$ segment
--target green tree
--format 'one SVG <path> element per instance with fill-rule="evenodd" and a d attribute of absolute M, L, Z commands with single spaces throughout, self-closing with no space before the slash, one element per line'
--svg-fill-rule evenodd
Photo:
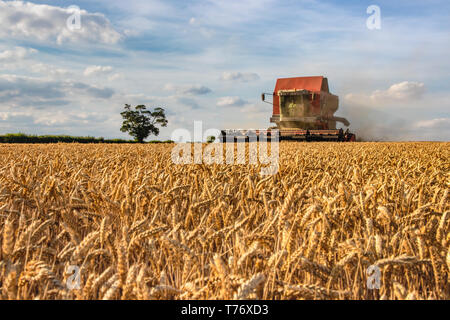
<path fill-rule="evenodd" d="M 156 136 L 159 135 L 160 129 L 156 126 L 166 127 L 168 123 L 166 118 L 164 109 L 158 107 L 154 109 L 154 111 L 147 110 L 146 105 L 138 105 L 133 109 L 130 105 L 126 104 L 125 107 L 125 111 L 121 112 L 121 114 L 124 120 L 122 126 L 120 130 L 123 132 L 127 132 L 130 136 L 134 137 L 137 142 L 142 143 L 148 136 L 152 134 Z"/>

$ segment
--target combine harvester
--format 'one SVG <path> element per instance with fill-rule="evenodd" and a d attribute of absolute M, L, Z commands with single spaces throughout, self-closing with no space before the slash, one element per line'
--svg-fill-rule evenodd
<path fill-rule="evenodd" d="M 336 122 L 342 122 L 347 128 L 350 124 L 347 119 L 333 116 L 339 107 L 339 98 L 329 92 L 328 79 L 322 76 L 315 77 L 302 77 L 278 79 L 273 93 L 262 93 L 262 101 L 273 105 L 273 114 L 270 121 L 278 126 L 264 130 L 244 130 L 240 129 L 234 130 L 221 130 L 221 134 L 218 138 L 223 142 L 253 141 L 263 138 L 269 141 L 273 131 L 278 130 L 280 140 L 311 141 L 354 142 L 357 137 L 348 130 L 336 129 Z M 272 102 L 266 102 L 266 96 L 272 95 Z"/>

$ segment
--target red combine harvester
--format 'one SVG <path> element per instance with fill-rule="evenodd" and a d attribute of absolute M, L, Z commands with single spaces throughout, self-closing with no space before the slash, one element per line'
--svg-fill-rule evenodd
<path fill-rule="evenodd" d="M 322 76 L 316 76 L 314 77 L 306 77 L 286 78 L 278 79 L 273 94 L 263 93 L 262 100 L 273 105 L 273 114 L 270 121 L 278 126 L 263 130 L 222 130 L 219 139 L 224 142 L 247 141 L 264 136 L 265 138 L 269 138 L 274 130 L 278 130 L 280 140 L 313 141 L 353 142 L 357 137 L 348 130 L 336 129 L 336 123 L 341 122 L 347 127 L 351 124 L 344 118 L 334 116 L 339 106 L 339 98 L 329 92 L 328 79 Z M 272 94 L 272 102 L 267 102 L 265 97 Z"/>

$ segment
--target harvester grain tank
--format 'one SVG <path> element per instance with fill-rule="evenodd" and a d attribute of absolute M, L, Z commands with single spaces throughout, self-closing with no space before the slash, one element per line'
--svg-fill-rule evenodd
<path fill-rule="evenodd" d="M 221 136 L 222 142 L 248 139 L 249 133 L 258 137 L 265 136 L 270 137 L 272 131 L 276 129 L 279 130 L 280 140 L 319 141 L 328 141 L 351 142 L 356 140 L 356 136 L 348 131 L 350 130 L 337 129 L 337 122 L 343 123 L 347 128 L 350 124 L 347 119 L 335 116 L 339 106 L 339 97 L 330 93 L 327 78 L 320 76 L 313 77 L 304 77 L 286 78 L 278 79 L 273 93 L 262 93 L 262 99 L 265 103 L 268 96 L 272 96 L 272 101 L 267 103 L 273 104 L 273 114 L 269 121 L 277 125 L 266 130 L 222 130 Z"/>

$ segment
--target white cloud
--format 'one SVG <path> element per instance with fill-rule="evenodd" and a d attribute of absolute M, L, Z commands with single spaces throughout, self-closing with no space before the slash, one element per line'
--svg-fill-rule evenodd
<path fill-rule="evenodd" d="M 433 129 L 437 129 L 435 130 L 441 129 L 445 129 L 446 131 L 450 130 L 450 118 L 435 118 L 437 119 L 427 120 L 423 120 L 419 121 L 414 124 L 414 127 L 418 128 Z"/>
<path fill-rule="evenodd" d="M 405 81 L 391 85 L 387 90 L 374 90 L 371 94 L 357 93 L 349 93 L 345 95 L 344 99 L 347 103 L 367 106 L 371 106 L 379 108 L 394 103 L 396 107 L 401 106 L 405 106 L 417 103 L 417 101 L 421 100 L 426 91 L 425 83 L 417 82 Z"/>
<path fill-rule="evenodd" d="M 43 74 L 41 75 L 56 77 L 66 77 L 73 74 L 68 70 L 63 68 L 59 68 L 49 65 L 42 63 L 33 63 L 30 68 L 30 70 L 34 73 Z"/>
<path fill-rule="evenodd" d="M 81 29 L 72 31 L 67 28 L 67 20 L 74 14 L 72 10 L 55 6 L 36 4 L 30 2 L 14 1 L 0 1 L 0 37 L 4 38 L 21 39 L 26 39 L 34 41 L 52 41 L 59 44 L 68 43 L 76 43 L 83 42 L 109 44 L 115 44 L 121 39 L 121 35 L 114 29 L 109 21 L 104 15 L 96 13 L 90 13 L 84 10 L 80 10 L 81 24 Z"/>
<path fill-rule="evenodd" d="M 32 124 L 40 126 L 55 127 L 66 125 L 75 125 L 80 126 L 88 124 L 91 121 L 100 121 L 105 120 L 105 117 L 96 112 L 84 112 L 65 110 L 54 111 L 36 110 L 24 111 L 0 112 L 0 121 L 6 121 L 10 124 L 14 125 L 25 122 L 30 125 Z"/>
<path fill-rule="evenodd" d="M 196 100 L 188 97 L 174 97 L 177 103 L 180 103 L 191 108 L 192 109 L 199 109 L 200 107 L 200 106 Z"/>
<path fill-rule="evenodd" d="M 196 24 L 196 19 L 193 17 L 189 20 L 189 24 L 192 25 Z"/>
<path fill-rule="evenodd" d="M 89 85 L 81 82 L 71 81 L 63 81 L 51 80 L 43 78 L 29 77 L 13 75 L 0 75 L 0 105 L 8 105 L 12 107 L 30 107 L 41 108 L 58 106 L 61 107 L 70 103 L 73 99 L 77 100 L 80 96 L 98 99 L 110 99 L 115 93 L 114 89 Z"/>
<path fill-rule="evenodd" d="M 173 91 L 177 90 L 177 87 L 174 85 L 170 83 L 168 83 L 164 85 L 163 89 L 166 91 Z"/>
<path fill-rule="evenodd" d="M 40 59 L 44 54 L 41 53 L 37 54 L 39 51 L 33 48 L 17 47 L 3 49 L 0 53 L 0 70 L 8 70 L 9 73 L 13 70 L 21 74 L 32 74 L 34 77 L 35 73 L 47 78 L 58 78 L 72 76 L 72 72 L 65 68 L 60 67 L 41 62 Z"/>
<path fill-rule="evenodd" d="M 221 77 L 221 80 L 228 81 L 237 81 L 246 82 L 258 80 L 260 79 L 259 75 L 255 73 L 251 73 L 231 72 L 224 72 Z"/>
<path fill-rule="evenodd" d="M 264 105 L 248 104 L 247 104 L 242 108 L 241 107 L 240 112 L 249 114 L 251 116 L 255 115 L 262 116 L 266 117 L 268 119 L 271 114 L 272 110 L 271 106 L 268 107 Z"/>
<path fill-rule="evenodd" d="M 420 136 L 421 140 L 450 141 L 450 118 L 436 118 L 429 120 L 423 120 L 417 121 L 413 123 L 409 131 L 411 137 L 416 138 L 414 137 Z"/>
<path fill-rule="evenodd" d="M 274 5 L 275 7 L 279 2 L 272 0 L 249 0 L 245 1 L 239 0 L 230 0 L 226 1 L 205 1 L 194 3 L 193 7 L 193 11 L 197 13 L 199 17 L 207 23 L 211 25 L 223 26 L 229 28 L 230 26 L 234 26 L 259 19 L 263 19 L 267 20 L 267 11 L 269 9 L 271 13 Z"/>
<path fill-rule="evenodd" d="M 224 107 L 238 107 L 247 104 L 247 101 L 244 100 L 238 97 L 222 97 L 218 99 L 217 106 Z"/>
<path fill-rule="evenodd" d="M 180 86 L 169 83 L 164 86 L 163 90 L 174 92 L 178 95 L 205 95 L 212 92 L 213 91 L 209 88 L 205 86 L 201 85 L 182 85 Z"/>
<path fill-rule="evenodd" d="M 384 99 L 406 100 L 415 99 L 421 99 L 426 90 L 424 83 L 404 81 L 400 83 L 394 84 L 388 89 L 383 91 L 384 90 L 378 90 L 374 91 L 370 97 L 375 100 Z"/>
<path fill-rule="evenodd" d="M 209 93 L 213 91 L 209 88 L 205 86 L 198 85 L 194 85 L 184 89 L 182 92 L 186 94 L 193 95 L 204 95 Z"/>
<path fill-rule="evenodd" d="M 117 73 L 114 74 L 108 77 L 108 80 L 111 81 L 115 81 L 123 78 L 123 74 Z"/>
<path fill-rule="evenodd" d="M 95 76 L 108 74 L 112 72 L 113 70 L 114 69 L 110 66 L 88 66 L 84 71 L 84 75 L 87 76 Z"/>
<path fill-rule="evenodd" d="M 13 48 L 15 49 L 7 50 L 0 52 L 0 61 L 3 62 L 15 62 L 21 60 L 22 60 L 30 55 L 39 52 L 35 49 L 31 48 L 18 47 Z"/>

